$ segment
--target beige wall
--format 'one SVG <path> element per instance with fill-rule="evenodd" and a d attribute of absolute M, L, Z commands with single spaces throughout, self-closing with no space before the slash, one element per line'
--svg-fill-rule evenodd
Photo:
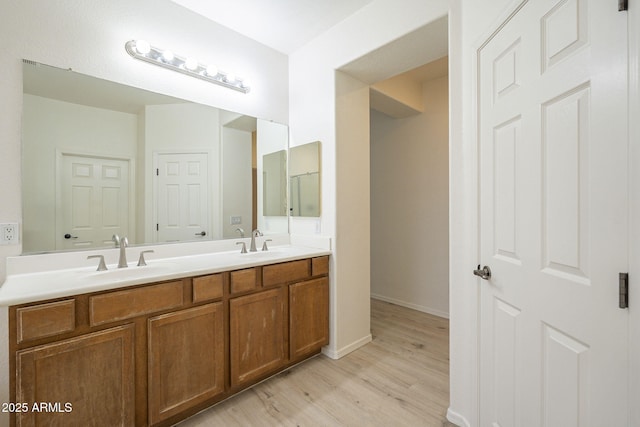
<path fill-rule="evenodd" d="M 448 181 L 448 77 L 443 77 L 423 83 L 421 90 L 425 104 L 424 113 L 401 119 L 395 119 L 373 110 L 371 116 L 371 293 L 373 297 L 448 318 L 449 302 Z"/>

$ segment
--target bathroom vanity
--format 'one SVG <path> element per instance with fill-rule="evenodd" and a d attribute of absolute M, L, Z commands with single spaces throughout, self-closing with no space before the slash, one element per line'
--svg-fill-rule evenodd
<path fill-rule="evenodd" d="M 151 426 L 171 425 L 319 352 L 329 339 L 328 315 L 329 307 L 329 251 L 305 248 L 275 248 L 273 254 L 258 252 L 251 254 L 207 254 L 168 261 L 149 262 L 149 266 L 103 272 L 66 270 L 50 273 L 50 280 L 61 282 L 56 297 L 37 291 L 46 280 L 47 273 L 32 274 L 28 279 L 8 277 L 3 302 L 14 301 L 9 308 L 9 352 L 11 401 L 16 404 L 11 419 L 12 425 L 96 425 Z M 20 288 L 16 280 L 27 280 L 34 294 L 6 293 Z"/>

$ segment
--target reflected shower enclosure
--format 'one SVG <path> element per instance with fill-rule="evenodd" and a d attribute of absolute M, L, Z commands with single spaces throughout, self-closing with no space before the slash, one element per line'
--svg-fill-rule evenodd
<path fill-rule="evenodd" d="M 321 212 L 320 183 L 320 141 L 314 142 L 290 148 L 290 169 L 289 174 L 290 196 L 290 212 L 292 216 L 305 217 L 319 217 Z"/>

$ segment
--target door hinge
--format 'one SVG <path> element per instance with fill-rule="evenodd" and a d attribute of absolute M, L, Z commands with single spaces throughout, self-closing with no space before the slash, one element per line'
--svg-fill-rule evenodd
<path fill-rule="evenodd" d="M 629 300 L 629 282 L 628 273 L 619 273 L 619 308 L 623 309 L 628 308 Z"/>
<path fill-rule="evenodd" d="M 159 231 L 159 224 L 156 224 L 156 231 Z"/>
<path fill-rule="evenodd" d="M 156 176 L 159 176 L 159 168 L 157 168 L 156 171 Z"/>
<path fill-rule="evenodd" d="M 618 0 L 618 11 L 627 11 L 628 9 L 628 0 Z"/>

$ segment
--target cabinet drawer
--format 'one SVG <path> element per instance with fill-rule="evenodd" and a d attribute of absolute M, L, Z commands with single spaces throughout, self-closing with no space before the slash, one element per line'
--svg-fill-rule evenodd
<path fill-rule="evenodd" d="M 309 277 L 310 267 L 310 259 L 306 259 L 302 260 L 270 265 L 263 267 L 263 286 L 268 286 L 303 279 Z"/>
<path fill-rule="evenodd" d="M 108 293 L 90 297 L 89 307 L 90 313 L 90 325 L 94 326 L 114 321 L 126 319 L 158 311 L 179 307 L 183 304 L 183 290 L 182 281 L 177 281 Z"/>
<path fill-rule="evenodd" d="M 329 273 L 329 256 L 325 256 L 312 259 L 312 276 L 325 275 Z"/>
<path fill-rule="evenodd" d="M 193 301 L 194 303 L 218 299 L 223 297 L 223 274 L 215 274 L 211 275 L 193 278 Z"/>
<path fill-rule="evenodd" d="M 63 301 L 41 304 L 28 307 L 19 308 L 16 310 L 17 330 L 17 343 L 27 341 L 73 331 L 75 328 L 75 300 L 71 299 Z"/>
<path fill-rule="evenodd" d="M 257 288 L 257 270 L 254 268 L 250 268 L 248 269 L 233 271 L 230 274 L 230 281 L 231 293 L 235 293 L 247 291 L 252 290 Z"/>

